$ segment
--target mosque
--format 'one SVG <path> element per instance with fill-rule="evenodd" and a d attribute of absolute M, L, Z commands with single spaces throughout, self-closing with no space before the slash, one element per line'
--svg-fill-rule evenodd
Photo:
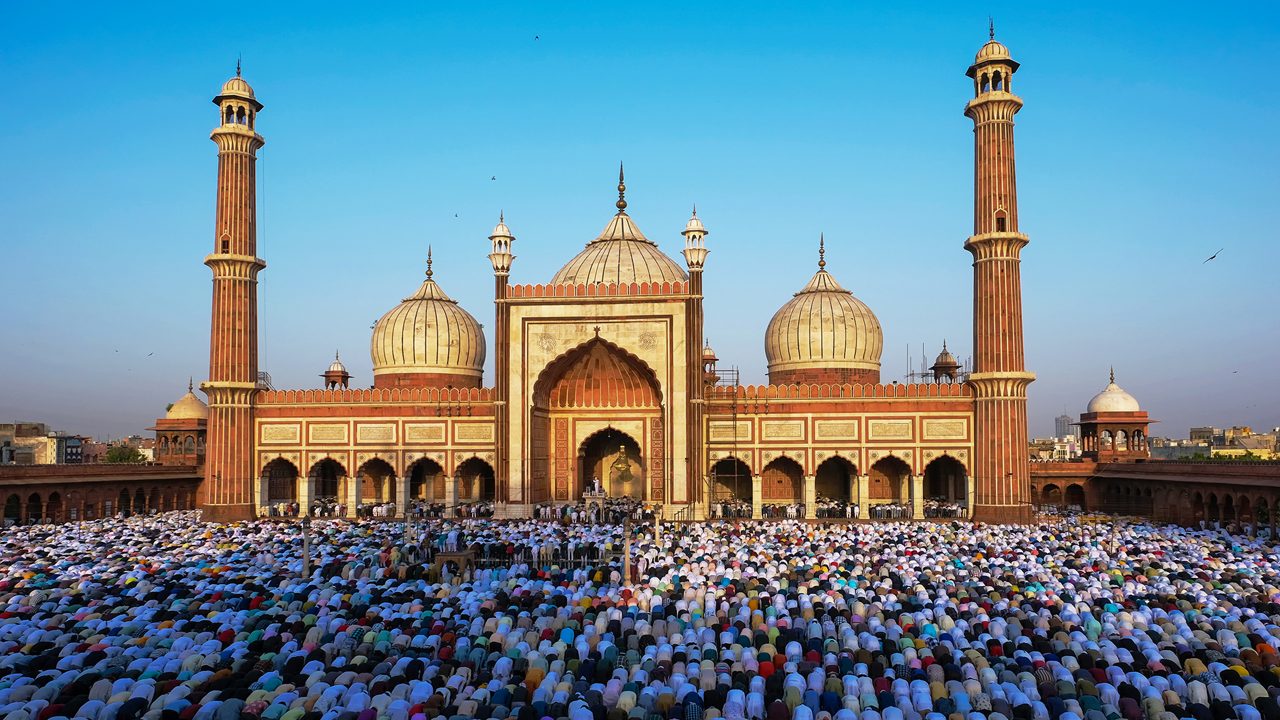
<path fill-rule="evenodd" d="M 615 210 L 600 232 L 546 282 L 512 282 L 518 240 L 502 216 L 487 238 L 494 285 L 493 349 L 488 348 L 478 318 L 451 298 L 429 259 L 423 282 L 377 321 L 371 337 L 372 388 L 351 388 L 351 376 L 337 357 L 323 374 L 323 389 L 276 390 L 259 383 L 256 282 L 266 263 L 257 255 L 255 159 L 264 142 L 256 124 L 263 105 L 238 70 L 214 99 L 220 119 L 211 136 L 219 151 L 214 249 L 205 259 L 214 279 L 206 412 L 192 412 L 188 399 L 170 426 L 189 428 L 205 460 L 199 502 L 211 520 L 248 519 L 274 503 L 337 497 L 351 513 L 359 503 L 390 503 L 402 515 L 412 499 L 455 504 L 490 499 L 501 517 L 527 517 L 538 504 L 576 502 L 597 478 L 609 494 L 644 499 L 672 518 L 705 518 L 711 504 L 737 498 L 758 516 L 764 503 L 804 503 L 810 514 L 818 496 L 871 506 L 896 503 L 918 516 L 926 497 L 962 503 L 967 517 L 988 521 L 1027 522 L 1032 512 L 1027 444 L 1026 389 L 1035 377 L 1024 368 L 1019 262 L 1028 238 L 1019 231 L 1013 140 L 1014 116 L 1023 104 L 1010 85 L 1019 65 L 992 33 L 967 70 L 972 95 L 963 111 L 974 123 L 974 226 L 962 246 L 972 254 L 974 281 L 972 367 L 965 372 L 945 348 L 926 383 L 882 382 L 882 330 L 874 312 L 840 282 L 821 245 L 812 278 L 792 278 L 797 291 L 774 315 L 763 338 L 770 383 L 746 387 L 721 368 L 704 332 L 703 275 L 715 241 L 695 210 L 682 229 L 682 264 L 664 251 L 628 212 L 625 178 L 620 170 Z M 491 350 L 495 372 L 487 381 L 482 370 Z"/>

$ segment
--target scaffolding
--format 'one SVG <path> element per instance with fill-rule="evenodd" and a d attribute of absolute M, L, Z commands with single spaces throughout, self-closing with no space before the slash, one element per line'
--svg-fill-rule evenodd
<path fill-rule="evenodd" d="M 711 457 L 711 441 L 710 422 L 713 415 L 708 404 L 706 441 L 705 445 L 707 456 L 706 462 L 708 467 L 706 496 L 710 504 L 742 498 L 741 489 L 744 483 L 750 489 L 751 477 L 741 475 L 740 469 L 743 465 L 740 458 L 738 446 L 738 427 L 739 395 L 741 391 L 740 374 L 737 367 L 716 370 L 717 375 L 713 388 L 718 389 L 729 388 L 732 394 L 732 401 L 729 406 L 728 420 L 730 429 L 728 456 L 734 459 L 732 474 L 727 478 L 717 473 Z M 722 396 L 713 390 L 711 397 Z M 723 478 L 728 482 L 720 482 Z"/>

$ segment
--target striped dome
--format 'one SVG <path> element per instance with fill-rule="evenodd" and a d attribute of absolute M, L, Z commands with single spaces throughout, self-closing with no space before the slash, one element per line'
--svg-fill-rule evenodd
<path fill-rule="evenodd" d="M 671 258 L 667 256 L 651 241 L 646 238 L 633 221 L 624 211 L 620 211 L 610 220 L 603 232 L 555 274 L 551 284 L 642 283 L 683 282 L 687 280 L 686 272 Z"/>
<path fill-rule="evenodd" d="M 477 382 L 481 379 L 486 353 L 485 340 L 479 323 L 442 290 L 434 280 L 428 264 L 427 278 L 416 292 L 384 315 L 375 325 L 371 343 L 371 355 L 376 386 L 380 376 L 405 375 L 455 376 Z"/>
<path fill-rule="evenodd" d="M 770 377 L 781 372 L 804 370 L 863 370 L 879 372 L 883 341 L 880 323 L 869 307 L 843 288 L 826 269 L 823 260 L 818 271 L 804 288 L 778 310 L 770 321 L 765 334 L 765 349 Z"/>

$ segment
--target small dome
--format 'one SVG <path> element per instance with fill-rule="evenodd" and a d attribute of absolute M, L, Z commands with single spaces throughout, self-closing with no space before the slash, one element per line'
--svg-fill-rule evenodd
<path fill-rule="evenodd" d="M 692 215 L 685 228 L 682 234 L 696 233 L 700 233 L 704 235 L 709 234 L 702 222 L 697 216 L 695 207 Z"/>
<path fill-rule="evenodd" d="M 252 87 L 238 74 L 225 82 L 220 93 L 223 96 L 234 96 L 243 97 L 249 99 L 256 99 Z"/>
<path fill-rule="evenodd" d="M 992 38 L 980 48 L 975 58 L 974 64 L 997 60 L 1007 60 L 1012 58 L 1006 46 Z"/>
<path fill-rule="evenodd" d="M 718 360 L 718 358 L 708 343 L 704 348 L 702 353 L 702 357 L 704 361 L 714 361 Z"/>
<path fill-rule="evenodd" d="M 881 325 L 871 309 L 845 289 L 825 270 L 824 243 L 820 248 L 819 270 L 805 287 L 775 313 L 766 330 L 765 345 L 769 373 L 772 378 L 776 373 L 797 370 L 848 370 L 873 372 L 878 378 L 883 341 Z"/>
<path fill-rule="evenodd" d="M 429 253 L 427 278 L 416 292 L 387 313 L 376 323 L 371 340 L 371 355 L 376 386 L 379 376 L 396 375 L 444 375 L 461 376 L 478 383 L 482 376 L 486 352 L 484 336 L 479 323 L 442 290 L 433 278 Z"/>
<path fill-rule="evenodd" d="M 939 354 L 936 359 L 933 367 L 942 368 L 957 368 L 959 364 L 955 356 L 948 351 L 945 342 L 943 349 Z"/>
<path fill-rule="evenodd" d="M 1086 413 L 1128 412 L 1139 412 L 1141 408 L 1136 399 L 1117 385 L 1114 379 L 1114 371 L 1112 371 L 1110 382 L 1103 391 L 1094 396 L 1087 405 Z"/>
<path fill-rule="evenodd" d="M 335 351 L 335 359 L 330 365 L 327 371 L 329 373 L 345 374 L 347 371 L 344 364 L 340 360 L 338 355 Z"/>
<path fill-rule="evenodd" d="M 619 211 L 608 223 L 601 234 L 557 272 L 551 280 L 551 284 L 642 283 L 683 282 L 687 280 L 687 274 L 676 262 L 661 251 L 656 244 L 646 238 L 634 222 L 624 211 Z"/>
<path fill-rule="evenodd" d="M 500 221 L 494 228 L 489 238 L 492 239 L 501 237 L 504 238 L 515 239 L 508 227 L 505 223 L 504 214 L 500 212 Z"/>
<path fill-rule="evenodd" d="M 166 413 L 166 419 L 175 420 L 181 419 L 188 420 L 209 419 L 209 410 L 207 404 L 198 398 L 193 391 L 193 387 L 190 382 L 188 391 L 171 406 Z"/>

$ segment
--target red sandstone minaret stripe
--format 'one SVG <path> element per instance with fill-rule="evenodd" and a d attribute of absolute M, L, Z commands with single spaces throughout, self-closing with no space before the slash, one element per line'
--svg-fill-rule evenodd
<path fill-rule="evenodd" d="M 1011 78 L 1018 68 L 1003 45 L 995 41 L 993 37 L 981 50 L 966 74 L 974 80 L 975 96 L 966 107 L 965 114 L 974 121 L 975 149 L 974 200 L 974 233 L 964 245 L 974 256 L 974 371 L 969 380 L 975 391 L 975 452 L 970 474 L 975 490 L 974 519 L 987 521 L 1028 522 L 1031 516 L 1026 403 L 1026 388 L 1035 376 L 1025 371 L 1020 280 L 1020 251 L 1029 240 L 1018 231 L 1018 221 L 1013 134 L 1014 117 L 1023 103 L 1010 89 Z"/>
<path fill-rule="evenodd" d="M 256 257 L 256 152 L 265 143 L 255 130 L 257 112 L 263 108 L 237 70 L 237 76 L 228 81 L 214 101 L 219 107 L 220 125 L 210 134 L 219 151 L 213 252 L 204 261 L 213 271 L 213 289 L 209 380 L 202 385 L 208 395 L 210 412 L 202 503 L 206 521 L 249 520 L 256 512 L 256 470 L 254 466 L 254 402 L 258 378 L 256 297 L 257 273 L 266 265 Z"/>

